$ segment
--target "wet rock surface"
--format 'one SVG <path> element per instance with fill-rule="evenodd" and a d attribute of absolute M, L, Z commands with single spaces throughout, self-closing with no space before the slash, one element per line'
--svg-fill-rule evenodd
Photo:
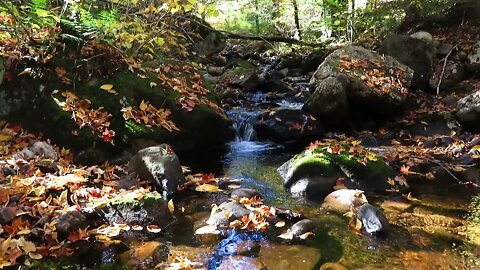
<path fill-rule="evenodd" d="M 138 152 L 131 159 L 128 166 L 130 173 L 135 173 L 142 179 L 152 181 L 159 191 L 164 192 L 169 195 L 173 194 L 177 190 L 177 186 L 185 182 L 185 178 L 182 171 L 178 158 L 169 145 L 164 144 L 162 145 L 156 146 L 143 149 Z"/>

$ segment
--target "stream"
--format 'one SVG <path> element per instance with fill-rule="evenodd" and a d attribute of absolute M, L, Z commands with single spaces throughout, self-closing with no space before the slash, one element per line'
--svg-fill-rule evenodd
<path fill-rule="evenodd" d="M 218 174 L 242 180 L 241 186 L 254 189 L 260 192 L 267 204 L 300 212 L 318 225 L 314 237 L 304 242 L 288 243 L 279 239 L 262 237 L 257 234 L 233 233 L 212 250 L 207 247 L 204 254 L 196 249 L 187 253 L 184 249 L 189 250 L 186 246 L 179 247 L 180 253 L 195 257 L 199 260 L 207 260 L 208 269 L 299 269 L 318 269 L 325 263 L 324 269 L 343 269 L 342 265 L 350 269 L 475 269 L 461 254 L 462 234 L 466 233 L 466 221 L 472 190 L 455 184 L 446 173 L 437 179 L 436 186 L 422 181 L 411 185 L 411 191 L 420 199 L 419 203 L 412 204 L 401 199 L 373 194 L 368 198 L 370 202 L 383 210 L 392 225 L 392 234 L 385 240 L 377 239 L 357 234 L 349 225 L 349 218 L 335 212 L 322 209 L 321 202 L 294 197 L 283 188 L 281 176 L 275 170 L 303 148 L 286 148 L 281 145 L 255 140 L 255 132 L 247 119 L 259 113 L 258 107 L 262 107 L 265 100 L 263 94 L 254 94 L 252 100 L 255 105 L 248 109 L 243 108 L 230 110 L 228 114 L 235 121 L 234 125 L 237 132 L 236 140 L 228 144 L 226 152 L 210 162 L 201 161 L 203 168 L 195 167 L 196 170 L 206 172 L 213 171 Z M 220 249 L 236 244 L 240 245 L 246 241 L 254 241 L 260 244 L 260 252 L 257 257 L 236 255 Z M 301 103 L 282 101 L 279 106 L 299 109 Z M 478 174 L 478 169 L 473 169 L 470 174 Z M 171 249 L 174 253 L 176 248 L 173 242 Z M 339 263 L 328 266 L 328 262 Z"/>

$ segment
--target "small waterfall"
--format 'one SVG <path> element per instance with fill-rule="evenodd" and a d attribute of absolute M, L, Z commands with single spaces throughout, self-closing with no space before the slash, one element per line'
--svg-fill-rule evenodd
<path fill-rule="evenodd" d="M 230 118 L 233 122 L 233 127 L 236 133 L 236 141 L 252 141 L 256 139 L 256 133 L 250 119 L 258 114 L 258 111 L 253 111 L 242 109 L 235 109 L 228 112 L 227 113 Z"/>

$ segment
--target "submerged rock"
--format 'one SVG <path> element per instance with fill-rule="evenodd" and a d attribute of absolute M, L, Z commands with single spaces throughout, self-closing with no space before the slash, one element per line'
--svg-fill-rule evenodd
<path fill-rule="evenodd" d="M 123 261 L 125 261 L 131 266 L 135 267 L 135 269 L 151 269 L 155 267 L 159 263 L 166 260 L 168 257 L 169 252 L 169 248 L 164 244 L 160 242 L 156 241 L 150 241 L 148 242 L 142 243 L 121 254 L 120 257 Z"/>
<path fill-rule="evenodd" d="M 386 238 L 390 231 L 390 227 L 389 223 L 384 214 L 375 207 L 369 204 L 363 204 L 359 209 L 357 213 L 357 217 L 362 223 L 362 230 L 371 235 L 377 236 L 379 237 Z"/>
<path fill-rule="evenodd" d="M 186 181 L 178 158 L 169 145 L 163 143 L 162 145 L 146 148 L 139 151 L 132 157 L 128 165 L 128 172 L 137 174 L 142 179 L 151 181 L 159 191 L 162 191 L 171 196 L 177 189 L 178 185 L 182 184 Z"/>

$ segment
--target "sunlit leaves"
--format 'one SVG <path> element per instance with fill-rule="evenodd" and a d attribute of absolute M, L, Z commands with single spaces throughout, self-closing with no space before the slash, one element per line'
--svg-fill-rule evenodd
<path fill-rule="evenodd" d="M 115 94 L 119 94 L 113 89 L 113 85 L 111 84 L 104 84 L 106 85 L 101 85 L 100 88 L 101 89 L 109 93 L 113 94 L 117 95 Z"/>
<path fill-rule="evenodd" d="M 162 127 L 171 132 L 172 131 L 179 130 L 173 122 L 169 118 L 171 111 L 167 109 L 158 109 L 153 106 L 147 102 L 142 101 L 137 108 L 129 106 L 122 109 L 121 111 L 125 120 L 131 119 L 138 123 L 146 126 L 147 127 Z"/>
<path fill-rule="evenodd" d="M 387 72 L 381 70 L 385 70 L 385 63 L 377 61 L 351 59 L 348 55 L 341 55 L 340 60 L 339 71 L 344 72 L 352 76 L 357 77 L 363 81 L 367 86 L 379 94 L 388 94 L 392 89 L 396 89 L 405 96 L 408 92 L 407 88 L 403 86 L 409 82 L 404 81 L 403 76 L 405 71 L 401 69 L 396 69 L 390 68 Z"/>

